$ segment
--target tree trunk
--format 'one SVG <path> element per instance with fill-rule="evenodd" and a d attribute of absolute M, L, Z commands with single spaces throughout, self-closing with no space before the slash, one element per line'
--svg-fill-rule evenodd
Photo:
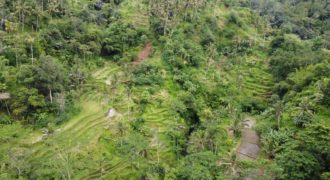
<path fill-rule="evenodd" d="M 131 93 L 130 95 L 130 89 L 128 89 L 128 90 L 127 94 L 128 92 L 127 97 L 128 101 L 127 106 L 127 111 L 128 117 L 126 118 L 130 119 L 130 97 Z"/>
<path fill-rule="evenodd" d="M 168 11 L 169 7 L 168 6 L 169 6 L 169 2 L 167 2 L 165 6 L 166 6 L 165 8 L 165 12 L 163 13 L 165 13 L 164 17 L 165 19 L 164 28 L 164 32 L 163 33 L 165 37 L 166 35 L 166 33 L 168 21 Z"/>
<path fill-rule="evenodd" d="M 24 31 L 25 25 L 25 17 L 23 12 L 22 14 L 22 31 Z"/>
<path fill-rule="evenodd" d="M 38 33 L 39 25 L 39 16 L 37 14 L 36 26 L 36 30 Z"/>
<path fill-rule="evenodd" d="M 21 14 L 21 11 L 17 12 L 19 13 L 19 16 L 18 27 L 20 27 L 20 23 L 22 22 Z"/>
<path fill-rule="evenodd" d="M 53 100 L 52 91 L 49 87 L 49 95 L 51 103 L 53 103 Z"/>
<path fill-rule="evenodd" d="M 4 101 L 7 111 L 8 115 L 11 116 L 11 115 L 8 105 L 6 101 Z"/>
<path fill-rule="evenodd" d="M 18 173 L 18 177 L 22 176 L 21 175 L 21 170 L 18 166 L 17 169 Z"/>
<path fill-rule="evenodd" d="M 16 67 L 18 67 L 18 62 L 17 49 L 16 44 L 15 46 L 15 50 L 16 48 L 15 53 L 15 57 Z"/>
<path fill-rule="evenodd" d="M 33 65 L 34 63 L 34 58 L 33 53 L 34 55 L 32 42 L 30 45 L 31 55 L 31 60 Z"/>
<path fill-rule="evenodd" d="M 159 147 L 157 147 L 157 159 L 158 165 L 160 161 L 159 148 Z"/>

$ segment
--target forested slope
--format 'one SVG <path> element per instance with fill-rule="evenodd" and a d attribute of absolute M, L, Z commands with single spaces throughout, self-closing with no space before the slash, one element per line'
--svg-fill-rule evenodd
<path fill-rule="evenodd" d="M 155 0 L 84 0 L 77 1 L 60 0 L 0 0 L 0 179 L 240 179 L 244 178 L 263 179 L 329 179 L 330 151 L 329 94 L 330 90 L 329 5 L 326 1 L 238 1 L 196 0 L 189 1 Z M 247 119 L 255 120 L 256 124 L 251 131 L 257 132 L 261 142 L 256 144 L 261 150 L 255 160 L 243 160 L 236 157 L 236 150 L 246 137 L 242 131 Z"/>

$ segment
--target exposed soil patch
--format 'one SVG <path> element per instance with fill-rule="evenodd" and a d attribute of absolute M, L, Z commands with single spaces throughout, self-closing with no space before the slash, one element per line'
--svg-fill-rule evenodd
<path fill-rule="evenodd" d="M 152 44 L 153 43 L 150 42 L 146 43 L 143 49 L 139 54 L 135 61 L 134 60 L 133 65 L 137 65 L 139 64 L 147 58 L 148 58 L 152 50 Z"/>

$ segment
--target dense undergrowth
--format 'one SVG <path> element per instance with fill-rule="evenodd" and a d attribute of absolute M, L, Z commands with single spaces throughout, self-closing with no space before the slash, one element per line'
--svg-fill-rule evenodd
<path fill-rule="evenodd" d="M 180 2 L 159 0 L 69 1 L 17 1 L 0 0 L 0 91 L 0 95 L 10 93 L 11 98 L 1 99 L 0 110 L 0 179 L 220 179 L 238 179 L 246 177 L 264 179 L 329 179 L 329 131 L 330 53 L 327 39 L 329 15 L 322 11 L 318 16 L 315 9 L 327 9 L 328 5 L 316 1 L 308 12 L 308 19 L 312 24 L 297 30 L 301 21 L 284 9 L 293 7 L 286 3 L 277 11 L 268 3 L 248 3 L 244 1 L 194 1 Z M 262 153 L 256 161 L 241 161 L 236 159 L 235 150 L 240 139 L 243 119 L 253 116 L 258 120 L 256 130 L 260 133 Z M 137 62 L 138 55 L 148 43 L 152 44 L 149 57 Z M 303 0 L 298 5 L 306 5 Z"/>

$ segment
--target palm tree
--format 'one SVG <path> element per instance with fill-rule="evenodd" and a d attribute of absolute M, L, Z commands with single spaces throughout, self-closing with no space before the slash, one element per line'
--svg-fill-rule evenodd
<path fill-rule="evenodd" d="M 50 15 L 51 18 L 54 13 L 58 13 L 59 12 L 58 7 L 58 2 L 55 0 L 47 0 L 49 1 L 48 4 L 48 10 L 47 10 Z"/>
<path fill-rule="evenodd" d="M 36 31 L 40 30 L 39 29 L 39 22 L 40 16 L 41 18 L 44 14 L 43 13 L 43 9 L 42 8 L 44 7 L 40 8 L 40 6 L 36 5 L 33 11 L 33 13 L 36 17 Z"/>
<path fill-rule="evenodd" d="M 21 20 L 21 16 L 23 7 L 22 2 L 23 1 L 21 1 L 17 2 L 17 4 L 15 6 L 15 14 L 18 14 L 19 22 L 20 24 Z"/>
<path fill-rule="evenodd" d="M 307 112 L 309 113 L 313 113 L 312 110 L 312 104 L 310 100 L 306 97 L 305 96 L 299 104 L 298 110 L 299 109 L 301 111 Z"/>
<path fill-rule="evenodd" d="M 35 40 L 32 36 L 28 36 L 27 39 L 28 44 L 29 42 L 31 54 L 31 59 L 33 65 L 34 63 L 34 57 L 33 44 Z"/>
<path fill-rule="evenodd" d="M 66 179 L 71 180 L 72 178 L 73 172 L 72 163 L 74 160 L 74 158 L 75 154 L 71 152 L 65 151 L 58 148 L 56 149 L 60 149 L 56 151 L 56 157 L 51 159 L 50 160 L 52 167 L 61 173 L 62 179 Z"/>
<path fill-rule="evenodd" d="M 43 13 L 44 10 L 44 0 L 41 0 L 41 9 Z"/>
<path fill-rule="evenodd" d="M 173 124 L 168 127 L 167 131 L 165 131 L 165 135 L 169 138 L 169 141 L 171 145 L 171 150 L 175 153 L 177 161 L 180 157 L 181 152 L 182 153 L 184 149 L 181 145 L 185 142 L 185 138 L 182 137 L 184 137 L 182 133 L 184 128 L 185 127 L 178 124 Z"/>
<path fill-rule="evenodd" d="M 127 128 L 127 127 L 122 121 L 118 121 L 120 122 L 117 122 L 116 127 L 116 135 L 117 133 L 120 137 L 120 144 L 122 147 L 122 141 L 123 143 L 122 137 L 126 134 Z"/>
<path fill-rule="evenodd" d="M 19 1 L 15 6 L 16 10 L 15 13 L 18 13 L 20 21 L 22 25 L 21 28 L 22 26 L 22 31 L 24 30 L 25 26 L 25 16 L 29 14 L 31 11 L 30 12 L 30 8 L 26 3 L 26 2 Z"/>
<path fill-rule="evenodd" d="M 208 54 L 207 63 L 207 70 L 205 72 L 205 76 L 209 71 L 210 66 L 213 64 L 213 63 L 217 55 L 217 50 L 214 44 L 212 44 L 208 46 L 207 49 Z"/>
<path fill-rule="evenodd" d="M 298 107 L 297 108 L 298 112 L 294 119 L 295 124 L 299 127 L 303 127 L 308 123 L 310 123 L 313 117 L 312 104 L 310 100 L 306 97 L 304 98 L 303 98 L 301 102 L 300 102 Z"/>
<path fill-rule="evenodd" d="M 124 69 L 125 67 L 125 75 L 127 84 L 126 84 L 125 88 L 127 96 L 127 118 L 129 121 L 130 115 L 130 108 L 132 107 L 130 107 L 132 88 L 132 84 L 130 82 L 132 77 L 130 76 L 132 76 L 132 72 L 131 67 L 126 64 L 125 63 Z"/>
<path fill-rule="evenodd" d="M 241 134 L 242 123 L 243 119 L 243 115 L 241 114 L 242 113 L 236 110 L 235 113 L 232 126 L 232 130 L 234 131 L 234 135 L 237 137 L 239 137 Z"/>
<path fill-rule="evenodd" d="M 0 56 L 0 72 L 6 72 L 5 70 L 6 66 L 9 62 L 9 60 L 5 58 Z M 5 100 L 7 100 L 11 97 L 4 97 L 6 98 L 2 97 L 2 99 L 0 96 L 0 103 L 3 103 L 4 103 L 7 110 L 7 112 L 9 116 L 11 115 L 10 111 L 8 107 L 7 101 Z M 0 95 L 1 93 L 1 92 L 5 92 L 7 90 L 7 86 L 6 83 L 0 83 Z M 2 101 L 3 99 L 3 102 Z"/>
<path fill-rule="evenodd" d="M 161 149 L 163 145 L 160 139 L 159 134 L 159 130 L 160 132 L 159 126 L 155 132 L 153 132 L 154 136 L 151 143 L 156 149 L 157 157 L 157 161 L 159 165 L 160 159 L 160 149 Z"/>
<path fill-rule="evenodd" d="M 15 59 L 16 67 L 19 67 L 19 64 L 22 64 L 19 62 L 19 58 L 18 53 L 20 52 L 22 43 L 20 43 L 21 41 L 21 37 L 19 36 L 14 36 L 14 42 L 17 42 L 15 43 L 14 43 L 14 47 L 11 48 L 14 50 L 15 55 Z"/>
<path fill-rule="evenodd" d="M 120 153 L 126 157 L 130 163 L 131 168 L 134 169 L 140 169 L 140 165 L 146 165 L 146 158 L 148 157 L 149 147 L 150 142 L 148 141 L 146 137 L 138 133 L 133 133 L 126 139 L 126 143 L 122 145 L 119 149 L 120 149 Z"/>
<path fill-rule="evenodd" d="M 190 137 L 188 144 L 189 144 L 188 149 L 188 151 L 193 152 L 200 152 L 205 150 L 206 139 L 203 132 L 201 131 L 197 131 L 193 133 Z"/>
<path fill-rule="evenodd" d="M 230 179 L 234 179 L 237 178 L 238 174 L 241 170 L 237 163 L 236 158 L 235 152 L 229 152 L 224 158 L 218 161 L 217 160 L 217 165 L 225 168 L 225 173 L 227 177 L 230 177 Z"/>
<path fill-rule="evenodd" d="M 125 124 L 121 121 L 120 120 L 117 124 L 117 128 L 116 126 L 117 130 L 116 128 L 118 134 L 122 137 L 125 133 L 127 129 L 126 128 Z"/>
<path fill-rule="evenodd" d="M 275 119 L 277 120 L 277 124 L 279 130 L 280 128 L 280 122 L 282 115 L 282 114 L 284 110 L 284 105 L 282 101 L 280 100 L 276 102 L 273 106 L 275 114 Z"/>
<path fill-rule="evenodd" d="M 0 69 L 3 73 L 5 70 L 6 65 L 9 63 L 9 60 L 5 58 L 2 56 L 0 58 Z"/>
<path fill-rule="evenodd" d="M 239 74 L 236 79 L 238 89 L 241 90 L 242 90 L 242 89 L 244 85 L 244 78 L 242 74 Z"/>
<path fill-rule="evenodd" d="M 89 46 L 84 44 L 82 45 L 80 45 L 79 48 L 80 51 L 83 55 L 84 62 L 86 59 L 86 54 L 89 54 L 90 53 L 89 49 L 90 50 Z"/>

